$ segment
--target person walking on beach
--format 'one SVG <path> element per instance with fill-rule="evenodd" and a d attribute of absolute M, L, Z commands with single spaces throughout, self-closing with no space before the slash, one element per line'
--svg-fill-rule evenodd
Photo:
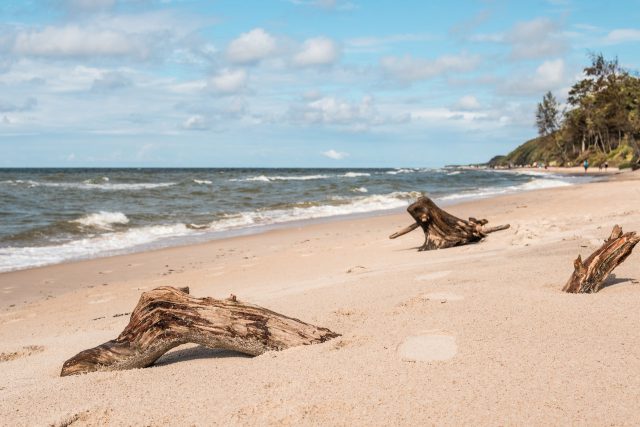
<path fill-rule="evenodd" d="M 605 172 L 607 172 L 608 168 L 609 164 L 608 166 L 608 162 L 605 162 L 604 164 Z"/>
<path fill-rule="evenodd" d="M 585 159 L 583 164 L 585 172 L 586 174 L 589 166 L 589 163 L 587 159 Z"/>

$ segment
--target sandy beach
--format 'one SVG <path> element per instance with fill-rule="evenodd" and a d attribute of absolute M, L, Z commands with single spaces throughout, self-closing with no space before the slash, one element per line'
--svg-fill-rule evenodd
<path fill-rule="evenodd" d="M 593 295 L 572 295 L 561 292 L 578 254 L 585 256 L 597 248 L 617 223 L 626 231 L 640 231 L 640 172 L 625 172 L 607 181 L 521 193 L 457 204 L 446 208 L 456 216 L 487 218 L 492 225 L 511 223 L 511 229 L 493 234 L 478 244 L 431 252 L 416 252 L 424 237 L 419 230 L 392 241 L 387 236 L 412 222 L 406 213 L 301 226 L 182 247 L 63 264 L 0 274 L 0 425 L 410 425 L 567 425 L 632 425 L 640 422 L 640 347 L 637 343 L 640 299 L 640 254 L 638 250 L 609 277 L 606 288 Z M 117 337 L 143 291 L 162 285 L 189 286 L 193 295 L 223 298 L 230 295 L 338 332 L 342 336 L 322 344 L 294 348 L 250 358 L 227 351 L 211 350 L 189 345 L 173 349 L 150 368 L 116 372 L 103 372 L 60 378 L 61 364 L 78 352 Z"/>

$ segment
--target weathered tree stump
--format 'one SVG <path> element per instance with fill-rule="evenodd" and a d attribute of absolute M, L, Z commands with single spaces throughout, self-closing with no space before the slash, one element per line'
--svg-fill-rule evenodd
<path fill-rule="evenodd" d="M 619 225 L 615 225 L 609 238 L 604 241 L 603 245 L 587 258 L 583 262 L 580 256 L 574 261 L 574 271 L 562 291 L 570 293 L 594 293 L 599 291 L 609 274 L 629 256 L 637 243 L 640 242 L 640 237 L 636 236 L 635 232 L 623 233 L 622 229 Z"/>
<path fill-rule="evenodd" d="M 229 299 L 197 298 L 188 295 L 189 288 L 176 288 L 166 286 L 143 293 L 131 316 L 129 324 L 117 338 L 94 348 L 83 351 L 64 363 L 60 376 L 65 376 L 101 370 L 121 370 L 148 367 L 171 348 L 187 343 L 195 343 L 210 348 L 227 349 L 254 356 L 268 351 L 285 349 L 290 347 L 324 342 L 340 335 L 325 328 L 314 326 L 255 305 L 239 302 L 233 294 Z"/>
<path fill-rule="evenodd" d="M 421 251 L 448 248 L 476 242 L 481 240 L 490 233 L 509 228 L 508 224 L 495 227 L 485 227 L 488 221 L 484 219 L 479 220 L 472 218 L 466 221 L 456 217 L 441 209 L 428 197 L 421 197 L 407 208 L 408 213 L 415 219 L 415 223 L 389 236 L 392 240 L 422 226 L 425 236 L 425 243 L 417 250 Z"/>

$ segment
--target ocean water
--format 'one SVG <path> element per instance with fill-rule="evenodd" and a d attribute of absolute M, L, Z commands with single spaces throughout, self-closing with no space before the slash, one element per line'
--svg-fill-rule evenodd
<path fill-rule="evenodd" d="M 295 221 L 403 209 L 424 193 L 444 204 L 466 199 L 544 188 L 571 185 L 581 179 L 532 172 L 518 173 L 485 170 L 408 168 L 404 169 L 0 169 L 0 272 L 51 264 L 70 260 L 124 253 L 213 239 L 223 236 L 257 231 Z"/>

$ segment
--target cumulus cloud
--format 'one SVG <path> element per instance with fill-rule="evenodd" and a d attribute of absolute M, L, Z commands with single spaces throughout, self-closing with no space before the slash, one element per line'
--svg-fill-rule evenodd
<path fill-rule="evenodd" d="M 616 44 L 628 42 L 640 42 L 640 29 L 616 29 L 611 31 L 610 31 L 604 39 L 605 44 Z"/>
<path fill-rule="evenodd" d="M 564 53 L 568 48 L 565 35 L 560 24 L 547 18 L 538 18 L 528 21 L 518 22 L 508 31 L 500 33 L 478 34 L 474 34 L 468 37 L 469 41 L 480 42 L 502 43 L 510 46 L 510 50 L 509 57 L 514 60 L 545 58 L 557 56 Z"/>
<path fill-rule="evenodd" d="M 328 158 L 335 160 L 341 160 L 348 156 L 349 154 L 345 152 L 340 152 L 333 149 L 330 149 L 330 150 L 323 152 L 322 155 Z"/>
<path fill-rule="evenodd" d="M 189 130 L 205 130 L 209 128 L 209 124 L 206 119 L 206 118 L 201 115 L 194 115 L 187 118 L 182 124 L 182 128 Z"/>
<path fill-rule="evenodd" d="M 14 53 L 25 55 L 49 57 L 107 56 L 121 56 L 134 55 L 145 56 L 146 52 L 144 46 L 125 34 L 120 32 L 105 29 L 101 30 L 84 28 L 77 25 L 69 25 L 61 27 L 46 27 L 40 30 L 29 30 L 16 33 L 13 49 Z"/>
<path fill-rule="evenodd" d="M 563 53 L 567 50 L 567 45 L 565 40 L 561 33 L 561 29 L 559 24 L 547 18 L 540 18 L 529 21 L 517 23 L 505 36 L 505 41 L 511 44 L 511 51 L 510 56 L 514 59 L 525 59 L 542 58 L 559 55 Z"/>
<path fill-rule="evenodd" d="M 436 108 L 416 109 L 410 113 L 412 120 L 421 120 L 441 123 L 444 120 L 469 121 L 480 120 L 486 117 L 487 113 L 459 111 L 441 107 Z"/>
<path fill-rule="evenodd" d="M 466 95 L 459 99 L 455 106 L 458 109 L 467 111 L 471 110 L 475 110 L 479 109 L 481 105 L 475 96 L 470 95 Z"/>
<path fill-rule="evenodd" d="M 344 125 L 359 128 L 376 123 L 378 116 L 372 97 L 368 96 L 363 97 L 360 102 L 351 102 L 330 96 L 310 100 L 306 104 L 294 107 L 291 114 L 294 121 L 309 124 Z"/>
<path fill-rule="evenodd" d="M 410 82 L 432 78 L 446 73 L 459 72 L 467 72 L 472 71 L 480 64 L 480 57 L 476 55 L 461 54 L 459 55 L 445 55 L 433 60 L 418 58 L 408 55 L 401 57 L 388 56 L 381 59 L 381 66 L 384 72 L 395 79 L 408 83 Z"/>
<path fill-rule="evenodd" d="M 210 80 L 211 87 L 217 92 L 225 94 L 230 94 L 238 92 L 244 88 L 248 77 L 247 72 L 243 69 L 223 69 L 215 76 Z"/>
<path fill-rule="evenodd" d="M 295 65 L 302 66 L 312 66 L 329 65 L 337 61 L 340 55 L 340 51 L 336 43 L 332 40 L 326 37 L 318 37 L 305 40 L 301 50 L 294 56 L 293 61 Z"/>
<path fill-rule="evenodd" d="M 566 79 L 565 64 L 562 59 L 546 60 L 536 68 L 535 72 L 531 75 L 526 75 L 520 76 L 508 81 L 500 90 L 501 93 L 509 95 L 536 95 L 546 91 L 560 88 L 567 83 Z"/>
<path fill-rule="evenodd" d="M 231 62 L 239 64 L 246 64 L 255 63 L 270 56 L 275 52 L 277 45 L 275 38 L 261 28 L 257 28 L 245 33 L 244 33 L 230 43 L 227 49 L 227 56 Z"/>

